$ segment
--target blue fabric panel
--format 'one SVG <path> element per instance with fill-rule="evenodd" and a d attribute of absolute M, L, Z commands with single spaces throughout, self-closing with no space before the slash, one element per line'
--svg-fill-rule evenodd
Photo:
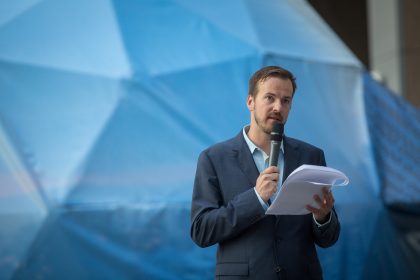
<path fill-rule="evenodd" d="M 377 171 L 382 165 L 378 146 L 373 157 L 371 140 L 383 135 L 369 134 L 364 110 L 373 107 L 369 102 L 388 104 L 383 109 L 393 114 L 396 109 L 377 96 L 375 84 L 363 87 L 362 70 L 358 61 L 305 1 L 193 1 L 189 0 L 93 1 L 58 1 L 44 0 L 11 5 L 0 11 L 0 279 L 213 279 L 216 247 L 203 249 L 194 245 L 189 236 L 191 195 L 197 157 L 201 150 L 238 133 L 250 121 L 246 103 L 248 77 L 263 65 L 279 64 L 293 71 L 297 77 L 298 86 L 289 120 L 286 126 L 286 134 L 314 144 L 325 150 L 328 165 L 345 171 L 351 181 L 349 187 L 335 189 L 336 206 L 342 225 L 341 238 L 333 248 L 318 250 L 326 279 L 359 279 L 370 276 L 368 268 L 378 264 L 369 252 L 380 249 L 387 237 L 396 234 L 383 208 Z M 403 134 L 418 128 L 418 121 L 405 120 Z M 400 263 L 388 255 L 379 261 L 396 268 Z M 409 119 L 419 114 L 400 104 Z M 363 99 L 364 91 L 372 93 L 374 100 Z M 393 189 L 386 183 L 385 194 Z"/>
<path fill-rule="evenodd" d="M 374 144 L 374 153 L 377 164 L 379 177 L 382 188 L 382 196 L 387 204 L 414 204 L 420 205 L 420 110 L 407 102 L 402 98 L 397 96 L 372 79 L 369 75 L 365 74 L 364 79 L 366 113 L 371 137 Z M 420 214 L 420 208 L 412 208 L 412 210 Z"/>
<path fill-rule="evenodd" d="M 31 279 L 34 275 L 42 279 L 180 279 L 212 278 L 211 260 L 215 252 L 211 249 L 204 250 L 195 246 L 185 232 L 189 225 L 189 204 L 183 203 L 168 203 L 154 206 L 147 205 L 110 207 L 106 211 L 103 206 L 93 205 L 54 209 L 44 223 L 43 228 L 39 230 L 37 238 L 28 251 L 26 259 L 15 273 L 13 279 Z"/>
<path fill-rule="evenodd" d="M 420 267 L 417 265 L 420 258 L 420 250 L 419 252 L 420 237 L 418 233 L 420 229 L 420 222 L 419 215 L 398 210 L 392 209 L 384 209 L 376 223 L 374 231 L 378 233 L 371 243 L 371 249 L 366 259 L 366 264 L 362 279 L 368 279 L 377 278 L 389 280 L 394 279 L 419 279 L 420 275 Z"/>

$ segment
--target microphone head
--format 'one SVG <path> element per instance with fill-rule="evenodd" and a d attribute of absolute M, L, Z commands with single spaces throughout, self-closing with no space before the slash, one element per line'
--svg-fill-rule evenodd
<path fill-rule="evenodd" d="M 280 122 L 275 122 L 273 126 L 273 128 L 271 134 L 271 141 L 279 141 L 279 143 L 282 139 L 283 134 L 284 130 L 284 124 L 283 124 Z"/>

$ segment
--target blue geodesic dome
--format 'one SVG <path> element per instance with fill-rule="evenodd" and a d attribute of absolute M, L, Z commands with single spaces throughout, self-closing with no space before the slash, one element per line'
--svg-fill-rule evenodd
<path fill-rule="evenodd" d="M 248 122 L 249 114 L 245 105 L 248 77 L 263 65 L 280 65 L 291 70 L 297 77 L 298 88 L 285 133 L 324 148 L 328 164 L 345 172 L 352 182 L 348 187 L 336 190 L 336 206 L 342 225 L 341 239 L 333 248 L 319 251 L 326 279 L 361 279 L 378 217 L 383 210 L 378 195 L 378 184 L 364 112 L 362 92 L 362 66 L 331 30 L 303 0 L 273 1 L 242 0 L 222 1 L 162 0 L 116 1 L 106 0 L 82 1 L 29 0 L 24 2 L 0 3 L 0 249 L 0 279 L 211 279 L 213 275 L 215 248 L 200 249 L 189 238 L 189 216 L 192 187 L 197 155 L 207 146 L 235 135 Z"/>

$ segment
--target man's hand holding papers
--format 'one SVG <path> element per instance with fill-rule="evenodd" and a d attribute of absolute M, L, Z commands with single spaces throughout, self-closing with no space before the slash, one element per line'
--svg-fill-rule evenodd
<path fill-rule="evenodd" d="M 321 223 L 326 219 L 334 203 L 334 199 L 331 192 L 332 186 L 343 186 L 347 185 L 349 181 L 346 175 L 335 169 L 327 167 L 310 165 L 302 165 L 290 174 L 284 183 L 275 199 L 265 214 L 280 215 L 301 215 L 313 212 L 315 219 Z"/>
<path fill-rule="evenodd" d="M 326 222 L 329 214 L 331 211 L 333 207 L 335 201 L 331 191 L 332 190 L 326 187 L 323 187 L 322 190 L 323 196 L 322 200 L 321 197 L 317 194 L 316 193 L 313 197 L 319 208 L 314 207 L 310 205 L 306 205 L 306 209 L 311 212 L 313 213 L 314 217 L 317 221 L 318 223 L 322 224 Z"/>

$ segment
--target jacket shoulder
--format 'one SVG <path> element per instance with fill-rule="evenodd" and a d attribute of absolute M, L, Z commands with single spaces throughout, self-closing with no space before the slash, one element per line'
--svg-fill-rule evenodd
<path fill-rule="evenodd" d="M 301 140 L 289 137 L 286 137 L 286 141 L 292 146 L 297 147 L 304 150 L 308 151 L 319 152 L 323 152 L 323 150 L 322 149 L 318 147 L 308 143 Z"/>
<path fill-rule="evenodd" d="M 243 136 L 239 133 L 238 135 L 230 139 L 215 144 L 211 146 L 204 150 L 201 154 L 206 154 L 211 157 L 219 156 L 224 155 L 228 152 L 234 150 L 238 150 L 243 140 Z"/>

